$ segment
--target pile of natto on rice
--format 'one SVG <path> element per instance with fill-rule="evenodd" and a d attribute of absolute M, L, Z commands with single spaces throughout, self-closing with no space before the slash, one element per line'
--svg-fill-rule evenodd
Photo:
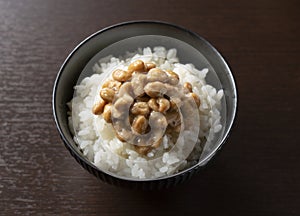
<path fill-rule="evenodd" d="M 99 169 L 113 173 L 119 176 L 140 179 L 146 179 L 157 178 L 172 174 L 190 167 L 198 162 L 205 144 L 209 141 L 213 140 L 215 136 L 222 128 L 220 121 L 221 98 L 223 97 L 223 90 L 217 90 L 206 83 L 205 79 L 208 69 L 197 70 L 192 64 L 180 64 L 176 49 L 167 49 L 163 47 L 156 47 L 152 49 L 147 47 L 132 53 L 127 52 L 125 56 L 117 58 L 112 56 L 108 56 L 98 61 L 93 68 L 94 74 L 83 79 L 79 85 L 75 86 L 75 93 L 73 99 L 68 103 L 69 109 L 69 126 L 74 135 L 74 139 L 85 156 Z"/>

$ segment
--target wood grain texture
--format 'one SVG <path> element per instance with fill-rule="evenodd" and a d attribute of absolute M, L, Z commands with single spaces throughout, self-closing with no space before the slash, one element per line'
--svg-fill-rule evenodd
<path fill-rule="evenodd" d="M 300 215 L 300 128 L 299 119 L 300 65 L 300 21 L 299 4 L 296 0 L 276 1 L 268 0 L 236 1 L 232 0 L 224 1 L 177 1 L 173 0 L 163 1 L 153 0 L 149 3 L 137 0 L 120 1 L 114 0 L 109 1 L 9 0 L 0 0 L 0 215 L 175 215 L 273 215 Z M 231 135 L 223 151 L 209 167 L 187 183 L 170 190 L 148 192 L 128 190 L 107 185 L 99 181 L 80 167 L 63 146 L 53 121 L 51 103 L 53 83 L 60 66 L 70 51 L 83 39 L 97 30 L 112 24 L 135 19 L 151 19 L 167 21 L 181 25 L 205 37 L 221 52 L 229 63 L 235 76 L 238 87 L 239 105 L 237 120 Z"/>

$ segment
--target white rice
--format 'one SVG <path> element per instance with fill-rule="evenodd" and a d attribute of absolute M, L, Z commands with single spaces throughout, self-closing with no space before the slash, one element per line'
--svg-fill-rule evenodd
<path fill-rule="evenodd" d="M 76 93 L 72 101 L 68 104 L 70 108 L 69 125 L 74 134 L 74 139 L 85 156 L 100 169 L 114 173 L 121 176 L 141 179 L 150 178 L 156 178 L 172 174 L 190 166 L 199 160 L 205 142 L 209 142 L 214 139 L 215 134 L 219 132 L 222 128 L 220 121 L 221 100 L 223 96 L 223 90 L 218 91 L 212 86 L 206 84 L 205 78 L 208 71 L 207 67 L 201 70 L 196 69 L 192 64 L 180 64 L 176 54 L 176 49 L 172 49 L 168 50 L 163 47 L 155 47 L 152 49 L 148 47 L 143 49 L 138 49 L 136 53 L 127 53 L 124 58 L 118 58 L 111 56 L 102 59 L 94 65 L 93 69 L 95 74 L 82 80 L 80 84 L 75 87 Z M 93 105 L 99 94 L 99 86 L 106 78 L 110 76 L 112 71 L 118 68 L 126 70 L 129 64 L 138 59 L 142 60 L 145 62 L 153 62 L 158 67 L 165 70 L 170 69 L 177 73 L 180 78 L 180 83 L 190 82 L 193 87 L 193 91 L 199 96 L 201 103 L 199 110 L 200 127 L 197 135 L 197 142 L 193 151 L 188 158 L 184 158 L 184 144 L 188 138 L 195 135 L 184 131 L 182 140 L 178 141 L 176 150 L 168 152 L 165 150 L 173 143 L 164 135 L 162 145 L 158 148 L 150 152 L 145 156 L 138 155 L 133 146 L 125 142 L 121 142 L 115 135 L 112 125 L 106 122 L 101 115 L 95 115 L 91 112 Z"/>

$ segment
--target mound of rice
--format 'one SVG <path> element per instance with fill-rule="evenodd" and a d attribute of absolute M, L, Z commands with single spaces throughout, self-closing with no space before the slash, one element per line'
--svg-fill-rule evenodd
<path fill-rule="evenodd" d="M 176 54 L 176 49 L 167 50 L 163 47 L 155 47 L 152 49 L 148 47 L 143 49 L 139 49 L 134 53 L 126 53 L 126 56 L 118 58 L 111 56 L 102 59 L 94 65 L 93 70 L 95 72 L 92 76 L 84 78 L 79 85 L 75 86 L 75 92 L 74 97 L 68 105 L 70 109 L 69 116 L 69 126 L 74 135 L 74 140 L 87 158 L 100 169 L 117 174 L 119 176 L 142 179 L 158 178 L 166 175 L 170 175 L 193 165 L 198 162 L 204 146 L 206 142 L 213 140 L 215 134 L 219 132 L 222 128 L 220 121 L 221 98 L 223 97 L 223 90 L 217 91 L 213 86 L 206 84 L 205 79 L 208 69 L 197 70 L 192 64 L 180 64 Z M 112 124 L 107 123 L 100 115 L 94 115 L 91 111 L 96 98 L 99 97 L 99 86 L 106 78 L 110 76 L 112 71 L 116 69 L 126 69 L 128 65 L 138 59 L 147 62 L 154 62 L 158 68 L 165 70 L 170 69 L 179 75 L 180 83 L 190 82 L 193 87 L 193 91 L 199 96 L 201 103 L 199 110 L 199 115 L 200 123 L 199 134 L 191 134 L 187 131 L 184 131 L 183 137 L 179 137 L 177 143 L 177 151 L 166 151 L 170 144 L 168 137 L 164 136 L 162 145 L 158 148 L 144 156 L 137 153 L 132 145 L 128 143 L 120 141 L 115 135 Z M 193 137 L 197 136 L 195 146 L 191 154 L 187 158 L 183 157 L 184 153 L 184 147 L 187 137 Z"/>

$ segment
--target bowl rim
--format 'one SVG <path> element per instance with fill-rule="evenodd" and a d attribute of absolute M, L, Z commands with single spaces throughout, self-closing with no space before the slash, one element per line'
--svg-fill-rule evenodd
<path fill-rule="evenodd" d="M 207 164 L 214 155 L 219 151 L 226 141 L 231 131 L 236 118 L 237 112 L 238 97 L 236 84 L 235 79 L 228 64 L 227 63 L 224 58 L 214 46 L 200 35 L 179 25 L 168 22 L 155 20 L 135 20 L 131 21 L 127 21 L 111 25 L 101 29 L 95 32 L 87 37 L 78 44 L 68 55 L 61 66 L 55 79 L 53 88 L 52 97 L 52 107 L 53 115 L 56 127 L 63 141 L 73 153 L 87 164 L 98 171 L 115 178 L 121 180 L 132 182 L 145 182 L 158 181 L 173 178 L 177 176 L 183 175 L 192 171 Z M 231 120 L 228 124 L 228 128 L 225 132 L 223 137 L 215 149 L 199 162 L 190 167 L 183 170 L 177 173 L 170 175 L 163 176 L 158 178 L 136 179 L 128 177 L 120 176 L 114 173 L 101 169 L 97 167 L 90 161 L 85 157 L 78 153 L 77 149 L 68 141 L 63 132 L 62 127 L 59 121 L 57 116 L 56 103 L 56 99 L 57 87 L 61 76 L 66 66 L 74 54 L 86 43 L 93 38 L 109 30 L 128 25 L 133 25 L 135 24 L 153 24 L 164 25 L 167 27 L 172 27 L 176 29 L 189 34 L 199 40 L 205 43 L 216 55 L 226 68 L 228 75 L 233 87 L 233 93 L 234 97 L 232 115 L 233 115 Z"/>

